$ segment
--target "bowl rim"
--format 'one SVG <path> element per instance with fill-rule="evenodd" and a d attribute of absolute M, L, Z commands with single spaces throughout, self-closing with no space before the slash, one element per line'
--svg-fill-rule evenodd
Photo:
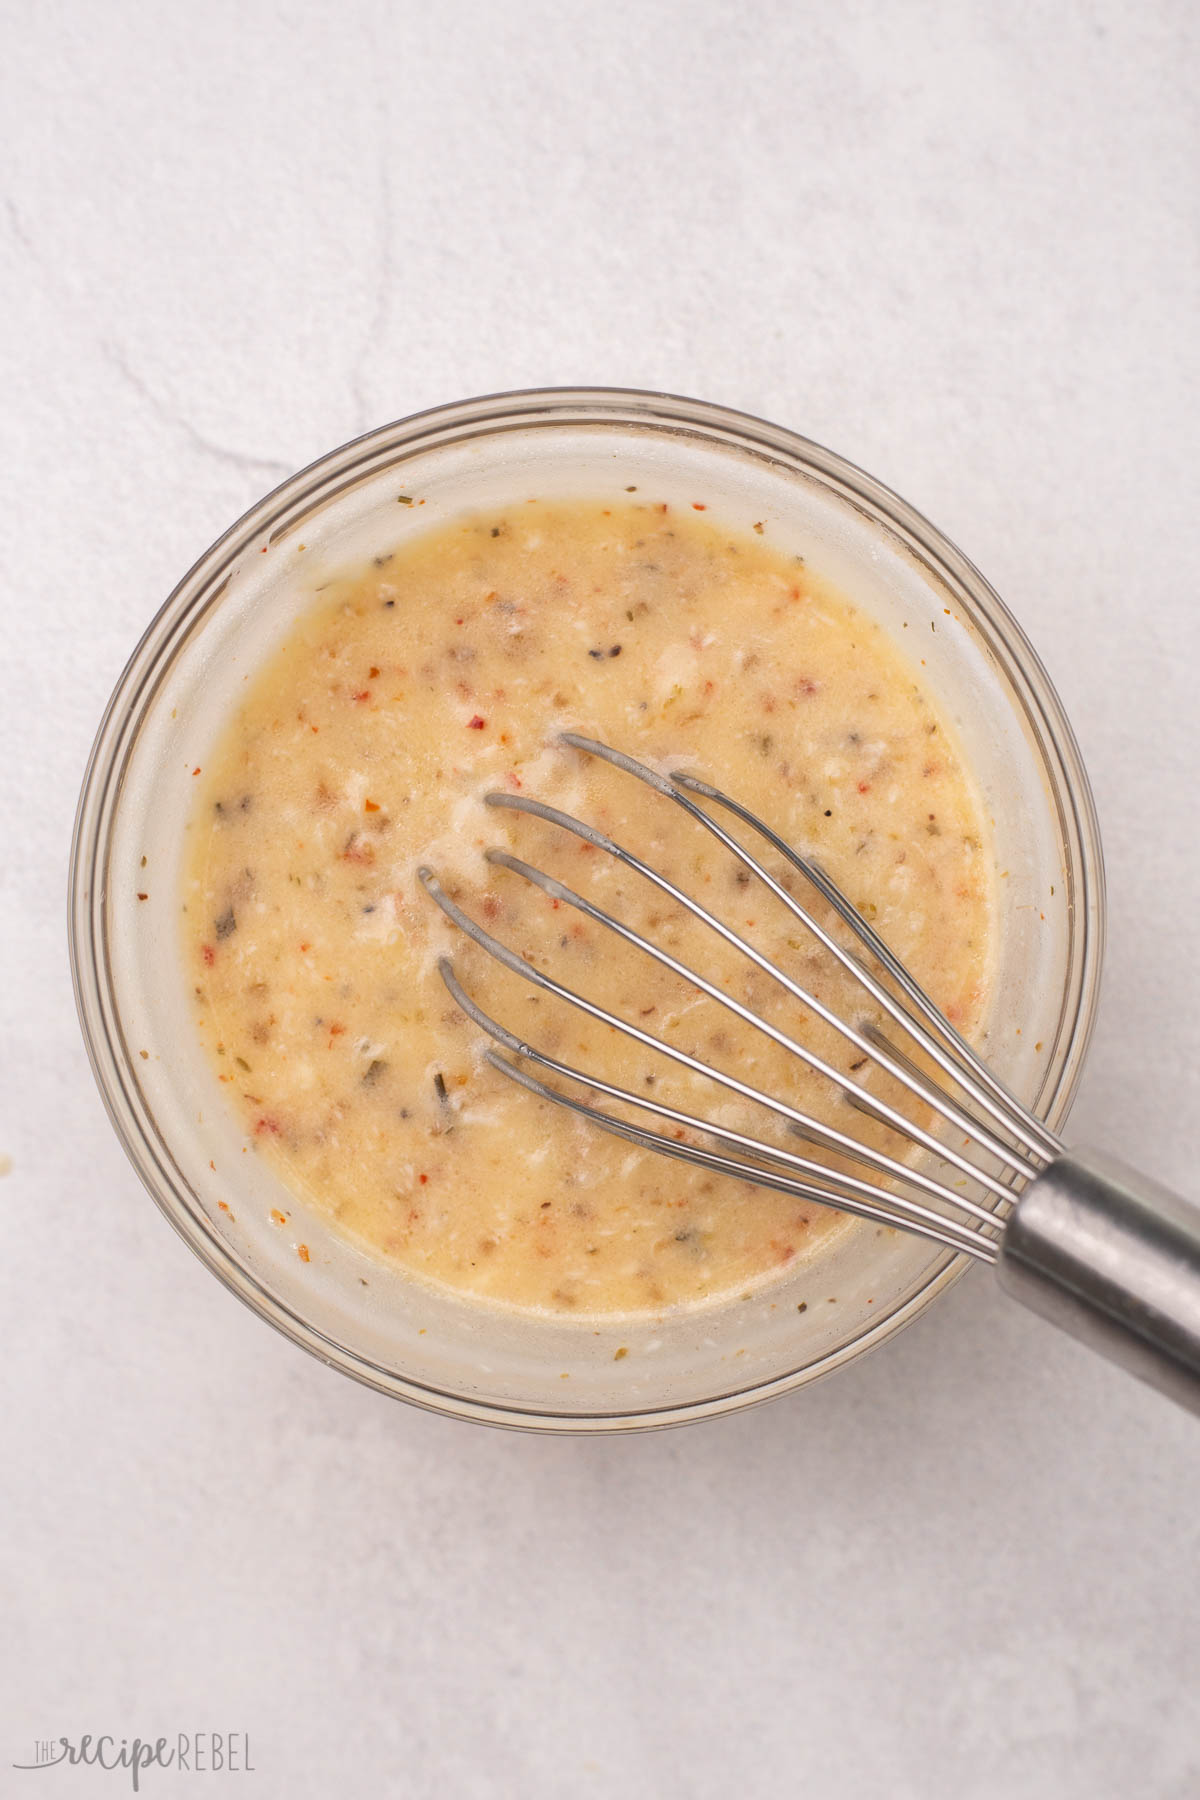
<path fill-rule="evenodd" d="M 971 1258 L 947 1252 L 909 1299 L 850 1340 L 798 1370 L 698 1401 L 602 1413 L 554 1412 L 484 1401 L 426 1386 L 368 1359 L 319 1331 L 236 1260 L 199 1205 L 189 1205 L 160 1159 L 141 1119 L 122 1034 L 107 944 L 107 856 L 127 765 L 144 718 L 178 646 L 222 595 L 237 560 L 254 544 L 274 544 L 316 505 L 398 460 L 396 452 L 418 453 L 442 442 L 540 425 L 634 424 L 709 438 L 814 471 L 848 503 L 868 512 L 942 580 L 957 588 L 1005 651 L 1005 672 L 1033 730 L 1042 762 L 1056 773 L 1053 795 L 1064 837 L 1072 848 L 1067 1032 L 1033 1109 L 1055 1131 L 1070 1109 L 1096 1020 L 1105 940 L 1105 876 L 1093 795 L 1075 736 L 1044 665 L 1013 614 L 971 561 L 915 508 L 853 463 L 797 433 L 745 412 L 665 392 L 613 387 L 549 387 L 498 392 L 424 409 L 351 439 L 290 475 L 245 512 L 197 559 L 157 611 L 126 664 L 104 711 L 85 769 L 72 835 L 68 890 L 69 955 L 76 1006 L 93 1074 L 116 1134 L 144 1187 L 195 1255 L 242 1302 L 311 1355 L 379 1391 L 434 1412 L 510 1428 L 599 1433 L 655 1429 L 727 1414 L 794 1391 L 874 1348 L 910 1322 L 963 1273 Z"/>

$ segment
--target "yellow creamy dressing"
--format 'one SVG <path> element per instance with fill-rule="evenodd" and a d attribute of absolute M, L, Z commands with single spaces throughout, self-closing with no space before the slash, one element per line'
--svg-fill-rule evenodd
<path fill-rule="evenodd" d="M 249 1141 L 303 1197 L 364 1246 L 421 1277 L 508 1305 L 579 1314 L 643 1311 L 724 1298 L 785 1269 L 849 1224 L 838 1215 L 635 1148 L 520 1089 L 481 1061 L 486 1042 L 448 997 L 435 965 L 444 953 L 483 1008 L 552 1055 L 686 1110 L 778 1140 L 784 1125 L 754 1103 L 687 1073 L 499 968 L 445 923 L 415 875 L 428 862 L 467 911 L 539 968 L 666 1041 L 849 1132 L 899 1148 L 823 1078 L 672 973 L 482 855 L 497 844 L 556 876 L 716 981 L 879 1096 L 896 1090 L 849 1044 L 635 873 L 553 826 L 481 803 L 490 788 L 537 797 L 586 819 L 660 869 L 836 1011 L 866 1020 L 862 993 L 785 909 L 697 824 L 637 781 L 556 743 L 566 728 L 594 736 L 662 769 L 681 767 L 711 779 L 820 861 L 968 1037 L 981 1022 L 991 932 L 992 872 L 980 804 L 955 743 L 906 658 L 875 624 L 763 536 L 732 535 L 695 513 L 631 501 L 620 505 L 527 503 L 435 530 L 312 596 L 291 635 L 250 685 L 205 774 L 192 821 L 182 927 L 200 1030 Z"/>

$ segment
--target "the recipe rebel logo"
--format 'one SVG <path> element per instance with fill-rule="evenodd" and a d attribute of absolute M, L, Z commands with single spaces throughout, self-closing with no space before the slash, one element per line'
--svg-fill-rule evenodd
<path fill-rule="evenodd" d="M 92 1767 L 111 1772 L 121 1770 L 128 1772 L 133 1793 L 141 1792 L 141 1775 L 153 1769 L 169 1769 L 189 1774 L 255 1773 L 248 1733 L 199 1732 L 160 1736 L 153 1740 L 88 1734 L 72 1739 L 65 1736 L 35 1741 L 33 1761 L 12 1762 L 13 1769 L 33 1771 L 64 1765 Z"/>

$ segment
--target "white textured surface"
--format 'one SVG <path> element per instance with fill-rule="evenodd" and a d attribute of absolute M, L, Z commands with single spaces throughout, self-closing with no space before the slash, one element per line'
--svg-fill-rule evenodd
<path fill-rule="evenodd" d="M 1188 0 L 1116 4 L 539 4 L 10 4 L 4 57 L 3 607 L 2 1148 L 3 1466 L 0 1793 L 127 1792 L 122 1775 L 9 1772 L 44 1735 L 245 1729 L 257 1770 L 234 1790 L 277 1796 L 490 1797 L 1041 1800 L 1200 1793 L 1197 1425 L 1007 1305 L 976 1275 L 891 1347 L 808 1394 L 723 1424 L 634 1441 L 541 1441 L 480 1431 L 399 1408 L 327 1372 L 271 1333 L 202 1273 L 133 1181 L 92 1090 L 68 992 L 62 911 L 67 843 L 77 784 L 98 714 L 132 642 L 182 570 L 234 516 L 284 473 L 371 424 L 472 391 L 574 381 L 669 387 L 762 412 L 831 445 L 895 486 L 963 544 L 1025 621 L 1060 686 L 1095 779 L 1113 898 L 1106 1002 L 1075 1128 L 1195 1191 L 1200 1089 L 1196 684 L 1200 654 L 1197 13 Z M 142 1791 L 174 1798 L 221 1784 L 150 1772 Z"/>

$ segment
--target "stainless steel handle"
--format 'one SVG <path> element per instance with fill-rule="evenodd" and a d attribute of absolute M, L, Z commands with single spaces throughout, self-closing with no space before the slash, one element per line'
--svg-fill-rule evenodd
<path fill-rule="evenodd" d="M 998 1279 L 1011 1296 L 1194 1412 L 1200 1413 L 1200 1209 L 1111 1157 L 1093 1152 L 1072 1152 L 1055 1160 L 1023 1193 L 1005 1226 L 997 1268 Z"/>

